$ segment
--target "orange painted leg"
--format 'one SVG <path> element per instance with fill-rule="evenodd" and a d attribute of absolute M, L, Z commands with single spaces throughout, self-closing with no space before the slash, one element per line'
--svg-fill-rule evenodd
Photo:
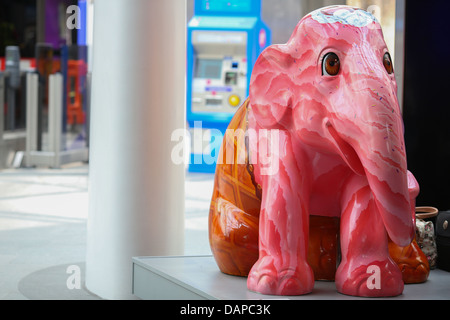
<path fill-rule="evenodd" d="M 430 268 L 427 258 L 420 248 L 415 239 L 408 247 L 401 247 L 393 243 L 389 238 L 389 252 L 391 257 L 396 263 L 399 267 L 402 273 L 403 281 L 408 284 L 425 282 L 429 276 Z"/>
<path fill-rule="evenodd" d="M 310 229 L 308 255 L 308 262 L 313 270 L 315 280 L 321 280 L 334 281 L 336 272 L 339 246 L 338 242 L 339 226 L 340 220 L 339 218 L 316 216 L 310 216 Z"/>

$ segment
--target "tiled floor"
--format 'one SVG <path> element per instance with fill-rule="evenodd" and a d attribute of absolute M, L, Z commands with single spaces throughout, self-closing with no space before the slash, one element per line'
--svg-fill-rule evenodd
<path fill-rule="evenodd" d="M 79 289 L 69 289 L 67 283 L 71 281 L 70 265 L 80 269 L 82 285 L 84 281 L 84 267 L 86 247 L 86 226 L 88 214 L 88 164 L 75 164 L 61 169 L 9 169 L 0 171 L 0 299 L 99 299 L 94 295 L 90 294 L 83 286 Z M 210 254 L 207 233 L 207 219 L 213 184 L 213 176 L 209 174 L 188 174 L 186 178 L 185 255 Z"/>

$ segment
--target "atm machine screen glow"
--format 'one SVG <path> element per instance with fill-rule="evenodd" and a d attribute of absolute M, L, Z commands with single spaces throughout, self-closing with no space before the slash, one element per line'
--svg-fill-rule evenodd
<path fill-rule="evenodd" d="M 219 79 L 221 78 L 222 70 L 222 60 L 212 59 L 197 59 L 196 71 L 195 76 L 196 78 L 211 79 Z"/>

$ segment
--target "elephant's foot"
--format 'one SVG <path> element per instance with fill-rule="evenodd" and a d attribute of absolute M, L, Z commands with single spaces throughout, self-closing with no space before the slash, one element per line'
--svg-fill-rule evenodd
<path fill-rule="evenodd" d="M 340 265 L 336 273 L 336 287 L 339 293 L 353 296 L 368 297 L 390 297 L 402 294 L 404 286 L 401 273 L 398 267 L 391 259 L 389 259 L 382 261 L 377 261 L 367 264 L 363 264 L 356 267 L 352 268 L 356 263 L 348 262 Z"/>
<path fill-rule="evenodd" d="M 295 266 L 287 266 L 280 268 L 275 267 L 279 262 L 274 257 L 266 256 L 257 261 L 250 272 L 248 277 L 247 284 L 249 290 L 268 295 L 282 295 L 287 296 L 302 295 L 312 292 L 314 285 L 314 275 L 310 266 L 305 262 L 300 262 Z"/>

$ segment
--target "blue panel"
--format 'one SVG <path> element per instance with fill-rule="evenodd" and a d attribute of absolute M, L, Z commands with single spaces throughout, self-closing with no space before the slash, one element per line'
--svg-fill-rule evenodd
<path fill-rule="evenodd" d="M 78 0 L 78 5 L 80 9 L 80 29 L 77 30 L 77 44 L 80 45 L 87 45 L 87 5 L 86 0 Z"/>
<path fill-rule="evenodd" d="M 261 13 L 261 0 L 197 0 L 194 7 L 195 11 L 194 14 L 196 15 L 231 16 L 255 16 L 259 17 Z"/>
<path fill-rule="evenodd" d="M 234 29 L 241 30 L 249 30 L 255 27 L 258 20 L 256 17 L 240 17 L 218 16 L 194 16 L 190 21 L 188 25 L 190 28 L 203 29 L 210 29 L 220 30 L 225 29 L 230 30 Z"/>
<path fill-rule="evenodd" d="M 232 14 L 237 12 L 241 13 L 245 13 L 249 14 L 252 10 L 251 1 L 239 0 L 201 0 L 201 4 L 202 10 L 215 13 L 222 12 L 227 12 Z"/>
<path fill-rule="evenodd" d="M 216 164 L 223 138 L 229 122 L 221 124 L 216 122 L 209 122 L 201 121 L 201 127 L 196 127 L 199 129 L 210 129 L 210 135 L 209 146 L 210 148 L 209 153 L 203 154 L 197 154 L 191 153 L 189 160 L 189 172 L 195 172 L 214 173 L 216 168 Z M 191 128 L 196 128 L 195 123 L 190 121 L 188 126 Z M 191 140 L 195 138 L 191 136 Z"/>

